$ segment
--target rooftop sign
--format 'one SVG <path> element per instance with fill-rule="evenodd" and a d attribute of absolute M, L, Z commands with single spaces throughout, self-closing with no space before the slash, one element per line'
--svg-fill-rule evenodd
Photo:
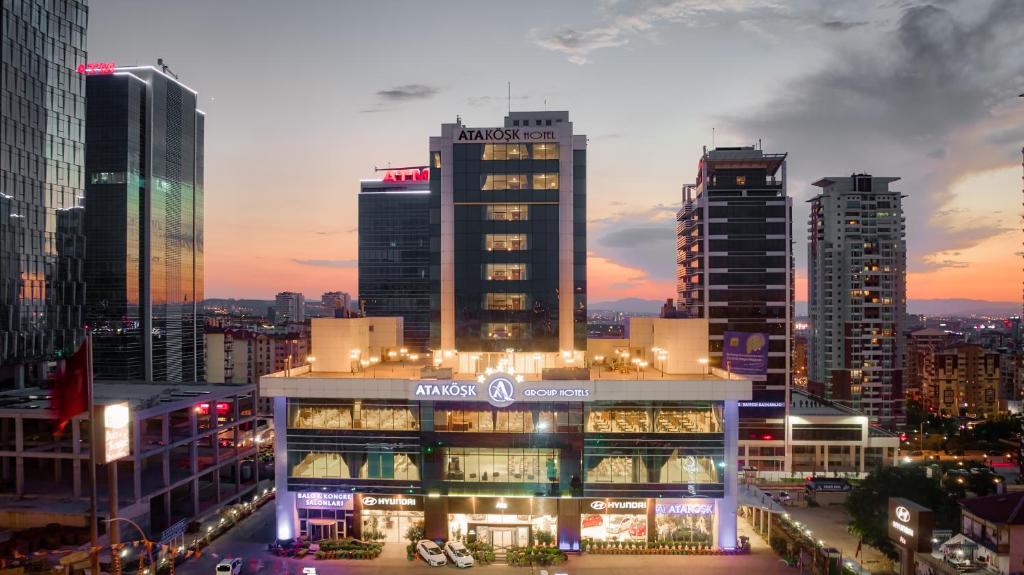
<path fill-rule="evenodd" d="M 400 169 L 387 170 L 382 180 L 384 182 L 421 182 L 430 180 L 430 171 L 429 167 L 423 167 L 421 168 L 416 167 Z"/>
<path fill-rule="evenodd" d="M 79 64 L 76 69 L 79 74 L 90 75 L 106 75 L 113 74 L 116 69 L 116 64 L 112 62 L 95 62 L 93 63 L 89 63 Z"/>
<path fill-rule="evenodd" d="M 516 402 L 587 401 L 591 401 L 595 395 L 594 384 L 589 381 L 532 381 L 516 382 L 514 376 L 506 373 L 498 372 L 491 375 L 482 382 L 468 382 L 416 381 L 410 382 L 408 398 L 416 400 L 454 401 L 485 401 L 496 407 L 506 407 Z"/>
<path fill-rule="evenodd" d="M 550 127 L 533 129 L 515 127 L 511 128 L 486 128 L 480 129 L 466 128 L 455 130 L 454 141 L 458 143 L 476 142 L 487 143 L 546 141 L 558 140 L 558 132 Z"/>

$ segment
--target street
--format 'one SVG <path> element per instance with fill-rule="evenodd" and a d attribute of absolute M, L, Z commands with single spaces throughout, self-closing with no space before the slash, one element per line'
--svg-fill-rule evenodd
<path fill-rule="evenodd" d="M 176 575 L 214 575 L 216 563 L 225 558 L 243 557 L 244 561 L 241 575 L 302 575 L 303 567 L 315 567 L 319 575 L 347 574 L 370 575 L 382 575 L 400 572 L 413 574 L 455 570 L 454 566 L 432 568 L 419 561 L 409 562 L 405 556 L 404 544 L 388 544 L 380 558 L 372 560 L 333 560 L 297 559 L 276 557 L 267 552 L 266 543 L 274 538 L 274 504 L 265 506 L 207 547 L 200 558 L 191 560 L 175 569 Z M 743 556 L 679 556 L 591 555 L 571 556 L 568 562 L 562 566 L 542 568 L 511 567 L 506 565 L 496 565 L 472 568 L 492 573 L 540 574 L 543 568 L 551 574 L 584 575 L 636 575 L 638 569 L 644 570 L 646 575 L 677 573 L 684 569 L 690 575 L 719 573 L 725 569 L 738 572 L 764 574 L 796 574 L 796 570 L 788 567 L 755 536 L 753 553 Z"/>

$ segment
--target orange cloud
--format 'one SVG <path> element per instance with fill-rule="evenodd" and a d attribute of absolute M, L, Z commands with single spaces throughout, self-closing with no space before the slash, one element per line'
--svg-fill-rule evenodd
<path fill-rule="evenodd" d="M 629 297 L 658 300 L 676 297 L 676 287 L 674 281 L 653 280 L 644 270 L 627 266 L 604 257 L 588 254 L 587 268 L 588 301 L 606 301 Z"/>

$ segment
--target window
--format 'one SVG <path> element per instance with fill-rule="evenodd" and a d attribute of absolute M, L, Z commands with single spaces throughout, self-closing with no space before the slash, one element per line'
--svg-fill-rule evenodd
<path fill-rule="evenodd" d="M 522 293 L 486 293 L 484 301 L 484 309 L 491 310 L 514 311 L 521 311 L 526 309 L 526 294 Z"/>
<path fill-rule="evenodd" d="M 288 428 L 293 429 L 357 429 L 414 431 L 419 429 L 418 407 L 401 405 L 376 405 L 358 401 L 341 404 L 312 404 L 290 403 L 289 408 Z"/>
<path fill-rule="evenodd" d="M 528 331 L 528 324 L 524 323 L 483 323 L 481 330 L 481 337 L 485 339 L 496 340 L 517 340 L 526 338 Z"/>
<path fill-rule="evenodd" d="M 559 477 L 559 453 L 557 449 L 452 448 L 445 449 L 443 477 L 445 481 L 499 483 L 528 483 L 557 482 Z"/>
<path fill-rule="evenodd" d="M 532 188 L 536 190 L 547 189 L 558 189 L 559 185 L 558 177 L 558 173 L 543 173 L 539 174 L 534 174 L 533 177 Z"/>
<path fill-rule="evenodd" d="M 353 468 L 359 478 L 370 479 L 401 480 L 420 480 L 420 475 L 417 463 L 418 454 L 387 451 L 298 451 L 289 453 L 289 477 L 303 479 L 348 479 L 353 477 Z"/>
<path fill-rule="evenodd" d="M 736 176 L 735 181 L 736 179 L 736 185 L 739 186 L 745 186 L 746 184 L 746 176 Z"/>
<path fill-rule="evenodd" d="M 123 172 L 95 172 L 91 174 L 90 183 L 93 184 L 122 184 L 126 182 L 126 174 Z"/>
<path fill-rule="evenodd" d="M 481 159 L 484 160 L 523 160 L 530 159 L 529 144 L 484 144 Z"/>
<path fill-rule="evenodd" d="M 485 264 L 483 272 L 485 279 L 493 281 L 519 281 L 528 279 L 527 265 L 519 263 L 498 263 L 496 264 Z"/>
<path fill-rule="evenodd" d="M 529 177 L 525 174 L 487 174 L 482 176 L 481 190 L 488 191 L 513 190 L 527 189 L 529 186 Z"/>
<path fill-rule="evenodd" d="M 489 204 L 486 208 L 485 215 L 487 220 L 496 221 L 524 221 L 528 219 L 528 205 L 524 204 Z"/>
<path fill-rule="evenodd" d="M 540 143 L 538 144 L 532 144 L 532 155 L 533 159 L 542 160 L 555 160 L 559 159 L 559 145 L 556 143 Z"/>
<path fill-rule="evenodd" d="M 520 251 L 528 249 L 527 234 L 485 234 L 485 249 L 488 251 Z"/>
<path fill-rule="evenodd" d="M 439 169 L 441 168 L 441 156 L 440 152 L 434 152 L 433 155 L 433 167 Z"/>

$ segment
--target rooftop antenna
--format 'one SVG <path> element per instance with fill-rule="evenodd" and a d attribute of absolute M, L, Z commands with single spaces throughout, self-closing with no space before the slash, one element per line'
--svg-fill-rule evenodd
<path fill-rule="evenodd" d="M 716 146 L 715 143 L 715 129 L 713 126 L 712 131 L 712 146 L 713 150 Z"/>
<path fill-rule="evenodd" d="M 758 149 L 762 151 L 763 151 L 763 147 L 762 140 L 760 137 L 758 140 Z"/>
<path fill-rule="evenodd" d="M 508 101 L 507 99 L 508 105 L 508 112 L 510 115 L 511 111 L 511 83 L 512 82 L 508 81 Z"/>
<path fill-rule="evenodd" d="M 168 65 L 164 62 L 163 58 L 158 58 L 157 65 L 161 68 L 162 72 L 171 76 L 175 78 L 175 79 L 179 79 L 177 75 L 171 71 Z"/>

